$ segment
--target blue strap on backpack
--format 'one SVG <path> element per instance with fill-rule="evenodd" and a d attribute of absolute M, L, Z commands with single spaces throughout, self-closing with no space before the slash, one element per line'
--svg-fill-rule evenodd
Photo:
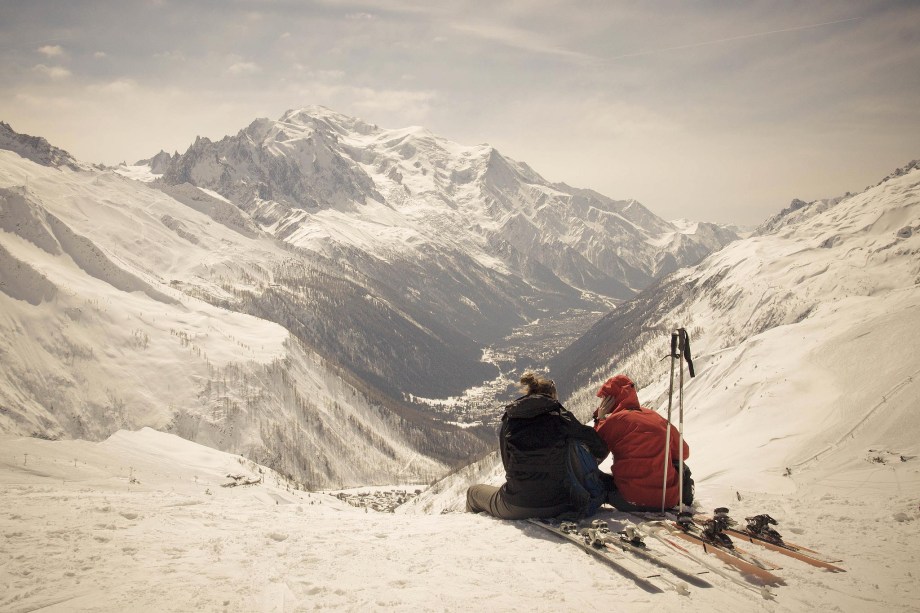
<path fill-rule="evenodd" d="M 573 510 L 559 516 L 560 518 L 577 520 L 594 515 L 607 498 L 607 485 L 604 480 L 601 472 L 597 467 L 597 462 L 585 444 L 571 438 L 567 443 L 566 462 L 566 484 Z"/>

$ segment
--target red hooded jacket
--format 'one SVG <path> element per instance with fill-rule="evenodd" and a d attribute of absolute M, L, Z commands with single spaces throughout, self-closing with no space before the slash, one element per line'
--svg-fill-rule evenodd
<path fill-rule="evenodd" d="M 607 445 L 614 458 L 612 473 L 616 487 L 625 499 L 637 505 L 653 507 L 659 507 L 662 502 L 662 485 L 665 456 L 664 450 L 668 422 L 654 411 L 640 406 L 634 384 L 626 375 L 618 375 L 605 382 L 596 395 L 602 398 L 612 396 L 614 400 L 614 409 L 606 418 L 595 422 L 595 429 Z M 672 464 L 679 459 L 679 432 L 670 424 L 671 432 L 665 505 L 671 508 L 679 503 L 679 474 Z M 689 446 L 683 442 L 683 459 L 689 458 Z"/>

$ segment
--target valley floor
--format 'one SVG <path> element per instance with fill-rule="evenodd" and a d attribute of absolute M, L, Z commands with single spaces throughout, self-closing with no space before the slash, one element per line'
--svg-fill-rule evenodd
<path fill-rule="evenodd" d="M 915 611 L 920 592 L 915 575 L 920 571 L 919 499 L 917 462 L 869 463 L 836 476 L 823 487 L 815 483 L 808 496 L 774 497 L 746 494 L 734 515 L 765 511 L 780 519 L 794 539 L 840 557 L 847 573 L 831 574 L 766 552 L 763 556 L 783 564 L 787 586 L 776 588 L 776 600 L 767 600 L 710 574 L 715 589 L 692 589 L 690 595 L 645 593 L 574 547 L 553 540 L 525 522 L 507 522 L 470 514 L 416 515 L 381 513 L 355 508 L 330 494 L 293 490 L 274 474 L 240 458 L 150 430 L 118 433 L 103 443 L 0 437 L 0 611 L 295 611 L 312 609 L 426 611 L 591 611 L 607 608 L 626 611 Z M 873 495 L 873 484 L 898 483 L 895 497 Z M 257 485 L 225 487 L 234 477 L 263 479 Z"/>

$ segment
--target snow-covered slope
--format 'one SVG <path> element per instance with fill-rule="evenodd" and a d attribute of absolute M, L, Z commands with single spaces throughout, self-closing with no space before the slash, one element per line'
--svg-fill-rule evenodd
<path fill-rule="evenodd" d="M 257 283 L 273 283 L 273 272 L 285 265 L 305 273 L 319 270 L 316 263 L 269 238 L 233 205 L 192 188 L 196 194 L 174 189 L 175 198 L 110 172 L 42 165 L 0 149 L 0 350 L 4 365 L 0 373 L 0 431 L 51 438 L 72 437 L 98 440 L 121 428 L 149 426 L 262 461 L 313 486 L 383 483 L 402 479 L 429 480 L 478 446 L 473 434 L 435 423 L 383 399 L 371 386 L 351 377 L 274 321 L 217 306 Z"/>
<path fill-rule="evenodd" d="M 772 601 L 710 573 L 703 575 L 714 588 L 649 594 L 578 549 L 551 538 L 525 522 L 498 521 L 484 516 L 462 513 L 413 515 L 370 512 L 350 506 L 328 493 L 301 491 L 277 473 L 236 456 L 207 448 L 147 428 L 138 432 L 122 431 L 99 443 L 0 436 L 0 556 L 0 609 L 7 611 L 225 611 L 229 613 L 333 609 L 339 611 L 461 611 L 481 608 L 492 611 L 587 611 L 612 602 L 618 611 L 637 612 L 655 610 L 796 612 L 814 610 L 910 612 L 916 609 L 920 510 L 892 508 L 882 514 L 859 497 L 828 512 L 822 506 L 778 515 L 787 534 L 840 558 L 847 573 L 827 573 L 766 551 L 762 555 L 779 564 L 787 585 L 775 589 Z M 909 480 L 910 465 L 867 464 L 838 470 L 827 494 L 840 495 L 882 474 Z M 762 500 L 746 499 L 734 508 L 757 509 Z M 256 485 L 224 487 L 236 480 Z"/>
<path fill-rule="evenodd" d="M 597 383 L 615 372 L 627 372 L 643 387 L 639 397 L 650 406 L 666 406 L 669 330 L 682 325 L 690 332 L 698 377 L 687 382 L 685 401 L 688 438 L 693 448 L 692 465 L 704 482 L 726 496 L 747 489 L 781 495 L 808 497 L 837 471 L 871 462 L 875 449 L 909 457 L 920 454 L 920 417 L 914 409 L 920 400 L 920 364 L 909 340 L 920 323 L 920 171 L 913 164 L 860 194 L 792 207 L 765 224 L 753 237 L 735 242 L 698 265 L 668 277 L 599 322 L 586 335 L 556 358 L 556 373 L 573 391 L 568 402 L 585 415 L 593 406 Z M 873 499 L 880 487 L 893 497 L 919 491 L 916 476 L 908 488 L 880 479 L 851 493 Z"/>
<path fill-rule="evenodd" d="M 694 347 L 702 360 L 707 354 L 733 348 L 771 330 L 788 334 L 809 320 L 825 323 L 829 315 L 847 316 L 851 307 L 915 293 L 920 278 L 920 198 L 917 187 L 918 173 L 913 164 L 860 194 L 792 206 L 768 221 L 749 238 L 735 242 L 698 265 L 665 278 L 597 323 L 594 329 L 558 356 L 553 365 L 572 389 L 593 383 L 602 373 L 628 364 L 642 380 L 651 383 L 668 365 L 656 363 L 667 351 L 668 331 L 678 324 L 690 329 Z"/>

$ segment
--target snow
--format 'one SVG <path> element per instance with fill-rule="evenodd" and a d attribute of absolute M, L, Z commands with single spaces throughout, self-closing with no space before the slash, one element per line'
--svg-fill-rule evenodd
<path fill-rule="evenodd" d="M 113 170 L 118 174 L 127 178 L 143 182 L 151 182 L 159 178 L 159 175 L 153 173 L 150 165 L 146 164 L 142 165 L 120 165 Z"/>
<path fill-rule="evenodd" d="M 387 514 L 355 508 L 328 494 L 299 491 L 275 474 L 244 459 L 149 429 L 133 432 L 122 431 L 99 443 L 0 437 L 0 491 L 6 504 L 0 514 L 0 553 L 6 561 L 0 568 L 0 610 L 15 612 L 47 607 L 49 611 L 291 611 L 311 609 L 355 610 L 452 611 L 481 607 L 499 611 L 583 611 L 614 602 L 618 610 L 800 611 L 819 607 L 849 611 L 915 611 L 918 509 L 904 506 L 916 488 L 890 499 L 890 482 L 917 480 L 916 468 L 902 461 L 836 467 L 832 480 L 803 498 L 763 494 L 735 505 L 769 512 L 782 520 L 788 536 L 842 558 L 848 573 L 830 574 L 776 555 L 761 555 L 780 564 L 789 585 L 775 589 L 776 600 L 766 600 L 711 574 L 705 576 L 716 589 L 692 589 L 687 597 L 674 592 L 648 595 L 574 547 L 560 543 L 524 522 L 500 521 L 474 514 Z M 230 475 L 260 476 L 261 484 L 226 488 Z"/>
<path fill-rule="evenodd" d="M 346 213 L 333 209 L 323 210 L 309 216 L 310 223 L 299 224 L 295 231 L 287 235 L 286 240 L 296 245 L 321 252 L 328 242 L 362 248 L 377 243 L 378 247 L 373 252 L 378 255 L 391 251 L 396 253 L 411 252 L 412 248 L 420 243 L 420 235 L 417 230 L 406 225 L 395 211 L 370 199 L 359 211 Z"/>
<path fill-rule="evenodd" d="M 232 202 L 216 191 L 201 187 L 198 187 L 199 190 L 205 193 L 214 198 L 229 204 L 232 204 Z"/>
<path fill-rule="evenodd" d="M 494 610 L 546 609 L 549 603 L 580 609 L 593 601 L 591 590 L 570 591 L 569 585 L 587 582 L 611 594 L 607 570 L 581 566 L 583 555 L 533 534 L 528 527 L 462 514 L 424 517 L 374 513 L 352 508 L 329 495 L 289 491 L 268 472 L 264 485 L 222 489 L 226 474 L 244 470 L 237 457 L 207 449 L 152 430 L 131 433 L 121 432 L 102 443 L 40 441 L 32 439 L 5 439 L 0 462 L 6 511 L 0 517 L 0 532 L 12 562 L 3 567 L 2 610 L 21 611 L 52 605 L 61 610 L 189 610 L 276 611 L 322 608 L 332 609 L 463 610 L 484 598 Z M 522 563 L 518 568 L 507 568 L 508 556 L 520 556 Z M 622 595 L 641 604 L 647 597 Z M 484 568 L 502 568 L 502 572 L 483 572 Z M 481 546 L 457 547 L 466 541 Z"/>
<path fill-rule="evenodd" d="M 254 233 L 243 233 L 200 210 L 113 172 L 78 172 L 37 165 L 11 152 L 0 149 L 0 356 L 0 432 L 102 440 L 120 428 L 154 427 L 233 452 L 266 453 L 265 437 L 283 422 L 290 448 L 271 439 L 272 454 L 286 454 L 309 448 L 321 469 L 298 477 L 320 486 L 379 483 L 381 472 L 427 481 L 446 470 L 442 463 L 419 455 L 374 406 L 320 357 L 276 323 L 209 304 L 194 296 L 206 292 L 217 298 L 231 298 L 222 285 L 229 279 L 270 281 L 270 270 L 291 257 L 290 252 Z M 361 440 L 368 432 L 383 435 L 389 446 L 341 450 L 345 440 Z M 298 389 L 308 394 L 298 408 Z"/>
<path fill-rule="evenodd" d="M 698 377 L 686 384 L 686 427 L 700 510 L 727 504 L 736 518 L 768 512 L 790 538 L 840 559 L 846 573 L 830 574 L 770 552 L 757 552 L 780 565 L 786 582 L 771 601 L 710 574 L 714 588 L 650 595 L 586 555 L 527 524 L 463 513 L 464 492 L 469 483 L 503 481 L 495 454 L 445 477 L 391 515 L 353 507 L 329 493 L 300 491 L 280 475 L 245 458 L 139 425 L 164 426 L 172 407 L 199 407 L 200 384 L 213 365 L 245 367 L 252 377 L 282 358 L 290 363 L 287 374 L 319 400 L 310 408 L 325 427 L 322 438 L 300 429 L 296 443 L 311 449 L 337 449 L 344 465 L 336 478 L 370 481 L 380 463 L 425 464 L 420 472 L 443 474 L 445 467 L 420 457 L 377 422 L 370 427 L 393 440 L 391 459 L 367 445 L 363 467 L 343 450 L 357 436 L 346 423 L 375 419 L 350 386 L 324 368 L 321 358 L 293 345 L 282 327 L 183 297 L 169 285 L 222 269 L 261 274 L 253 261 L 277 261 L 286 256 L 117 173 L 80 173 L 39 166 L 0 150 L 2 294 L 0 424 L 12 431 L 11 409 L 41 399 L 29 415 L 36 420 L 65 419 L 63 406 L 92 411 L 114 431 L 121 422 L 132 425 L 96 442 L 0 435 L 0 611 L 292 611 L 309 609 L 429 611 L 584 611 L 609 606 L 625 611 L 679 610 L 736 611 L 917 611 L 920 559 L 920 368 L 913 339 L 920 324 L 920 202 L 916 170 L 852 197 L 807 211 L 770 234 L 736 242 L 697 267 L 677 274 L 690 287 L 712 287 L 663 317 L 663 327 L 676 320 L 692 329 Z M 668 385 L 659 368 L 639 393 L 643 403 L 662 408 Z M 198 240 L 190 241 L 164 223 L 143 237 L 129 231 L 139 220 L 167 215 Z M 373 216 L 397 214 L 370 201 L 357 241 L 376 239 Z M 595 400 L 588 389 L 576 393 L 568 407 L 584 412 Z M 340 212 L 328 210 L 323 225 L 349 236 Z M 223 432 L 208 430 L 204 413 L 199 440 L 216 446 Z M 385 238 L 404 249 L 413 236 L 392 234 Z M 232 475 L 261 482 L 234 488 Z"/>
<path fill-rule="evenodd" d="M 698 221 L 683 219 L 678 219 L 676 220 L 670 220 L 671 224 L 676 227 L 677 231 L 682 234 L 693 234 L 697 232 L 699 224 Z"/>

